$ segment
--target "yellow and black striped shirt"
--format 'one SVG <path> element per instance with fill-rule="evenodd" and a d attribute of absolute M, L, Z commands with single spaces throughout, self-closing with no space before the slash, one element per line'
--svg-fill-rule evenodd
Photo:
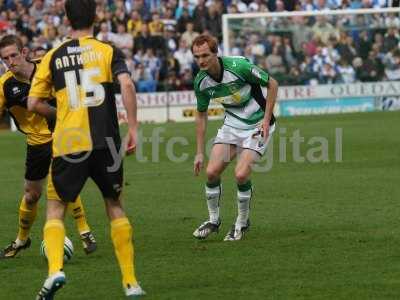
<path fill-rule="evenodd" d="M 18 129 L 27 136 L 27 143 L 30 145 L 37 145 L 46 143 L 52 141 L 52 134 L 51 129 L 46 119 L 36 113 L 31 112 L 27 110 L 27 99 L 31 83 L 30 81 L 26 81 L 16 77 L 11 71 L 8 71 L 0 77 L 0 113 L 6 109 L 14 121 Z M 38 60 L 34 62 L 34 71 L 32 75 L 36 72 L 39 62 Z"/>
<path fill-rule="evenodd" d="M 49 52 L 43 57 L 40 66 L 35 74 L 29 96 L 45 99 L 49 99 L 52 95 L 51 91 L 54 89 L 57 103 L 57 112 L 56 125 L 53 135 L 53 156 L 55 157 L 67 154 L 106 148 L 108 143 L 111 139 L 118 148 L 121 143 L 117 117 L 113 84 L 116 75 L 129 72 L 126 65 L 124 56 L 120 50 L 108 44 L 101 42 L 90 36 L 69 40 Z"/>

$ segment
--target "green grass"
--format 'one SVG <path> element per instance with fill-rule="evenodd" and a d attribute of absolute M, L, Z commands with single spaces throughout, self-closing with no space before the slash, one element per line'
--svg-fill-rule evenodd
<path fill-rule="evenodd" d="M 221 232 L 206 241 L 195 241 L 190 234 L 207 217 L 203 191 L 205 177 L 196 178 L 192 176 L 192 162 L 194 149 L 194 124 L 188 123 L 162 125 L 165 130 L 164 137 L 181 136 L 187 138 L 191 145 L 176 147 L 176 153 L 190 152 L 190 159 L 183 163 L 171 163 L 166 159 L 164 146 L 160 148 L 160 163 L 138 162 L 132 157 L 125 160 L 125 199 L 127 212 L 134 227 L 137 272 L 142 285 L 148 291 L 148 299 L 194 300 L 213 299 L 400 299 L 400 230 L 399 226 L 400 206 L 400 112 L 371 113 L 289 118 L 279 118 L 279 126 L 287 129 L 286 134 L 276 132 L 275 137 L 287 137 L 287 162 L 280 164 L 278 152 L 279 139 L 275 139 L 273 167 L 268 173 L 255 173 L 252 180 L 256 190 L 256 197 L 252 207 L 252 227 L 245 240 L 235 243 L 221 242 L 234 220 L 236 212 L 236 190 L 232 166 L 223 174 L 224 193 L 221 211 L 223 223 Z M 91 300 L 96 299 L 124 299 L 120 281 L 120 277 L 110 240 L 109 228 L 99 190 L 89 181 L 82 194 L 89 222 L 96 236 L 99 248 L 95 254 L 87 257 L 83 252 L 71 219 L 67 219 L 67 231 L 76 248 L 73 259 L 65 267 L 68 283 L 57 295 L 57 299 Z M 0 243 L 4 245 L 14 238 L 17 230 L 17 212 L 23 184 L 25 144 L 21 134 L 0 133 L 0 155 L 2 160 L 0 172 Z M 38 255 L 44 218 L 44 199 L 42 199 L 39 217 L 32 231 L 33 247 L 14 260 L 0 261 L 0 299 L 33 299 L 46 275 L 46 262 Z M 306 145 L 312 136 L 326 137 L 329 142 L 329 163 L 294 163 L 289 138 L 297 128 L 305 138 L 301 151 L 302 156 L 318 145 Z M 343 162 L 335 162 L 334 146 L 335 128 L 343 128 Z M 210 122 L 208 136 L 213 136 L 221 122 Z M 155 125 L 143 125 L 145 136 L 149 136 Z M 143 151 L 148 156 L 151 151 L 148 143 Z"/>

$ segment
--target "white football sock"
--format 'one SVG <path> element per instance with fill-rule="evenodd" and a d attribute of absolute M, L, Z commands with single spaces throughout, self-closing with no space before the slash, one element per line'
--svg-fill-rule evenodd
<path fill-rule="evenodd" d="M 240 229 L 241 227 L 245 227 L 249 218 L 250 206 L 250 202 L 252 194 L 252 189 L 247 190 L 249 191 L 237 191 L 237 195 L 238 215 L 236 220 L 235 227 L 236 229 Z"/>
<path fill-rule="evenodd" d="M 222 191 L 222 188 L 220 184 L 219 186 L 211 188 L 207 186 L 205 188 L 207 203 L 209 214 L 209 220 L 213 223 L 218 223 L 219 217 L 219 202 Z"/>

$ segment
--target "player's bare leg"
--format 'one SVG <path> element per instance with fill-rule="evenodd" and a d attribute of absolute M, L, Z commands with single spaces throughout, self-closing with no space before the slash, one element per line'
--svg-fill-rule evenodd
<path fill-rule="evenodd" d="M 235 223 L 224 239 L 226 241 L 233 241 L 243 239 L 245 232 L 249 230 L 250 223 L 249 219 L 251 196 L 252 198 L 252 188 L 250 179 L 251 171 L 252 164 L 258 160 L 260 156 L 257 152 L 248 149 L 244 149 L 241 153 L 235 168 L 235 177 L 237 184 L 238 188 L 237 195 L 238 215 Z"/>
<path fill-rule="evenodd" d="M 236 147 L 228 144 L 215 144 L 212 149 L 206 171 L 207 181 L 205 189 L 207 204 L 209 215 L 209 219 L 201 224 L 193 233 L 193 236 L 199 239 L 204 239 L 214 232 L 218 232 L 221 222 L 219 216 L 219 210 L 220 200 L 222 193 L 222 188 L 220 178 L 221 174 L 235 157 L 236 155 Z"/>

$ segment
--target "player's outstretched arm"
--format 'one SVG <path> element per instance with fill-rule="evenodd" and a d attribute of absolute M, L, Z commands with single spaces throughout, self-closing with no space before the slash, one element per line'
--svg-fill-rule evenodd
<path fill-rule="evenodd" d="M 131 154 L 135 151 L 136 147 L 137 139 L 137 131 L 138 127 L 137 118 L 137 105 L 136 92 L 135 87 L 131 78 L 128 73 L 121 73 L 117 77 L 121 87 L 121 94 L 123 103 L 127 113 L 128 127 L 128 132 L 126 144 L 126 153 L 127 155 Z"/>
<path fill-rule="evenodd" d="M 196 118 L 196 136 L 197 148 L 196 155 L 194 161 L 194 172 L 195 176 L 198 176 L 203 166 L 204 160 L 205 137 L 207 122 L 207 111 L 203 112 L 201 112 L 197 111 Z"/>
<path fill-rule="evenodd" d="M 37 113 L 43 116 L 49 120 L 54 120 L 56 117 L 56 109 L 50 105 L 47 101 L 43 101 L 43 99 L 37 97 L 33 97 L 32 96 L 28 97 L 28 109 L 29 111 Z"/>
<path fill-rule="evenodd" d="M 269 80 L 267 88 L 266 107 L 262 126 L 263 132 L 263 136 L 266 142 L 267 138 L 268 140 L 270 121 L 272 116 L 278 93 L 278 83 L 274 78 L 270 77 Z"/>

